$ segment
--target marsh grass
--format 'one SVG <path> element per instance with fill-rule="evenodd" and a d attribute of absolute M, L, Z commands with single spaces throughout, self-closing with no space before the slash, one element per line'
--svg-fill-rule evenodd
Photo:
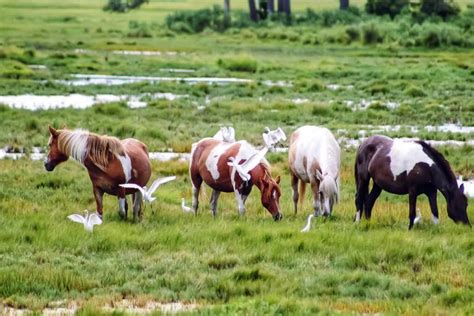
<path fill-rule="evenodd" d="M 450 221 L 446 215 L 444 198 L 439 199 L 441 223 L 438 227 L 431 225 L 427 198 L 419 198 L 419 205 L 425 221 L 411 232 L 407 231 L 407 198 L 383 193 L 376 205 L 371 222 L 354 223 L 352 164 L 353 153 L 344 153 L 341 200 L 332 217 L 326 221 L 319 219 L 309 234 L 299 233 L 310 210 L 309 196 L 305 197 L 303 208 L 297 216 L 293 215 L 288 172 L 283 154 L 273 154 L 269 157 L 273 165 L 272 174 L 283 176 L 281 205 L 286 218 L 277 224 L 260 205 L 258 190 L 252 193 L 247 204 L 248 211 L 243 218 L 238 217 L 233 194 L 222 194 L 216 219 L 212 219 L 207 202 L 211 192 L 207 189 L 201 195 L 201 206 L 197 217 L 182 212 L 180 206 L 181 196 L 190 201 L 190 186 L 185 162 L 153 163 L 153 177 L 177 173 L 179 179 L 159 189 L 157 203 L 146 206 L 144 220 L 137 224 L 119 219 L 116 199 L 106 195 L 104 223 L 88 235 L 81 227 L 67 220 L 66 216 L 86 208 L 95 209 L 87 174 L 77 163 L 67 162 L 51 173 L 46 173 L 40 162 L 0 160 L 1 213 L 0 252 L 3 258 L 0 279 L 0 295 L 10 306 L 40 309 L 50 302 L 65 299 L 87 302 L 96 297 L 139 297 L 145 295 L 159 301 L 199 302 L 203 312 L 244 311 L 299 313 L 309 310 L 316 311 L 405 312 L 466 311 L 473 309 L 470 298 L 472 244 L 471 231 Z M 459 151 L 445 151 L 449 160 L 457 162 Z M 102 306 L 85 303 L 82 312 Z"/>

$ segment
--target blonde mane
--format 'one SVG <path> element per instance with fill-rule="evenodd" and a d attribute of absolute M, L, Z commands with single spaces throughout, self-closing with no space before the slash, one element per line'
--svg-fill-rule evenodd
<path fill-rule="evenodd" d="M 125 152 L 122 144 L 119 139 L 105 135 L 100 135 L 89 132 L 85 130 L 76 130 L 72 131 L 66 130 L 58 130 L 59 135 L 58 138 L 58 144 L 59 150 L 65 154 L 69 155 L 82 164 L 87 157 L 100 168 L 104 168 L 108 167 L 110 154 L 114 156 L 124 156 Z"/>

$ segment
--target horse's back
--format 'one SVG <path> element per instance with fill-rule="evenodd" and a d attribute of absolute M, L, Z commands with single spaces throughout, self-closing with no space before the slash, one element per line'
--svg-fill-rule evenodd
<path fill-rule="evenodd" d="M 130 182 L 138 184 L 142 186 L 146 185 L 151 176 L 151 165 L 148 154 L 148 149 L 146 145 L 142 142 L 136 139 L 132 138 L 128 138 L 121 141 L 125 151 L 129 158 L 130 158 L 132 170 L 132 178 Z"/>
<path fill-rule="evenodd" d="M 297 129 L 292 135 L 290 141 L 289 156 L 290 170 L 308 183 L 310 177 L 307 173 L 314 174 L 318 170 L 325 168 L 330 169 L 331 173 L 337 174 L 339 170 L 340 158 L 340 147 L 332 133 L 327 128 L 315 126 L 304 126 Z"/>
<path fill-rule="evenodd" d="M 240 141 L 232 143 L 225 142 L 212 138 L 205 138 L 193 145 L 190 164 L 190 175 L 193 182 L 201 179 L 214 189 L 225 192 L 233 192 L 230 167 L 227 164 L 230 157 L 234 157 L 237 161 L 243 161 L 251 157 L 256 151 L 252 146 L 245 141 Z"/>

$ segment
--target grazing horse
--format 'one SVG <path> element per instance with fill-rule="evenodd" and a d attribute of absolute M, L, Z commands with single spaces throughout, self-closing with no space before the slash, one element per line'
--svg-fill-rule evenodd
<path fill-rule="evenodd" d="M 261 203 L 271 214 L 275 221 L 280 220 L 282 216 L 279 205 L 279 199 L 281 194 L 279 185 L 280 177 L 277 177 L 275 180 L 271 177 L 269 163 L 264 159 L 254 168 L 249 171 L 250 177 L 248 181 L 243 180 L 233 166 L 228 166 L 229 158 L 233 158 L 237 163 L 242 164 L 255 155 L 258 151 L 245 141 L 240 141 L 231 143 L 222 141 L 212 138 L 206 138 L 193 145 L 189 170 L 193 188 L 193 196 L 192 207 L 195 214 L 197 213 L 199 192 L 203 181 L 213 189 L 211 200 L 211 211 L 215 217 L 217 210 L 217 203 L 220 192 L 234 192 L 238 203 L 239 212 L 242 216 L 245 212 L 245 202 L 254 184 L 261 191 Z"/>
<path fill-rule="evenodd" d="M 339 179 L 340 157 L 340 148 L 336 140 L 330 131 L 326 128 L 314 126 L 304 126 L 299 128 L 291 135 L 289 151 L 289 167 L 291 175 L 291 181 L 293 192 L 293 198 L 295 214 L 297 213 L 297 209 L 298 199 L 301 203 L 300 195 L 304 198 L 306 187 L 306 183 L 310 183 L 313 194 L 313 202 L 314 216 L 322 215 L 327 216 L 331 214 L 333 206 L 339 199 Z M 298 192 L 298 183 L 300 180 L 300 192 Z"/>
<path fill-rule="evenodd" d="M 447 214 L 455 222 L 459 221 L 470 225 L 467 214 L 467 199 L 463 192 L 463 184 L 459 187 L 449 164 L 439 152 L 423 141 L 409 141 L 393 139 L 383 136 L 372 136 L 363 142 L 358 149 L 355 164 L 355 178 L 357 191 L 355 200 L 356 208 L 355 220 L 359 221 L 363 210 L 366 218 L 370 219 L 373 206 L 382 189 L 391 193 L 400 195 L 409 194 L 409 230 L 413 227 L 416 214 L 416 200 L 418 195 L 425 193 L 428 197 L 434 223 L 438 224 L 437 189 L 443 194 L 447 201 Z M 372 190 L 368 194 L 369 180 L 373 180 Z"/>
<path fill-rule="evenodd" d="M 102 199 L 104 193 L 117 196 L 119 200 L 119 213 L 122 218 L 127 218 L 128 205 L 126 198 L 126 194 L 133 194 L 133 203 L 134 219 L 137 220 L 141 215 L 141 205 L 142 197 L 140 191 L 133 189 L 125 189 L 118 185 L 125 183 L 134 183 L 142 187 L 146 185 L 151 175 L 151 168 L 146 145 L 135 139 L 128 139 L 122 140 L 112 137 L 94 134 L 84 130 L 78 130 L 56 129 L 49 127 L 50 136 L 49 141 L 49 152 L 44 163 L 46 171 L 53 171 L 56 166 L 65 161 L 71 156 L 86 168 L 92 182 L 94 195 L 97 207 L 97 212 L 101 218 L 103 211 Z"/>

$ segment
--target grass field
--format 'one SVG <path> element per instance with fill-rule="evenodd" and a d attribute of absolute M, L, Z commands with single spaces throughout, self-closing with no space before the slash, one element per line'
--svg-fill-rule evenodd
<path fill-rule="evenodd" d="M 371 314 L 464 315 L 474 314 L 474 240 L 472 229 L 457 225 L 447 218 L 445 200 L 439 195 L 440 226 L 433 226 L 426 196 L 417 201 L 424 218 L 422 224 L 408 232 L 408 198 L 381 193 L 370 222 L 353 223 L 355 189 L 353 175 L 354 149 L 345 149 L 342 154 L 341 199 L 330 220 L 318 220 L 309 234 L 299 233 L 311 209 L 308 194 L 302 211 L 294 216 L 286 154 L 271 153 L 272 174 L 282 176 L 282 199 L 283 221 L 275 223 L 261 205 L 257 189 L 247 201 L 247 215 L 239 218 L 233 194 L 221 194 L 217 218 L 212 219 L 209 209 L 210 189 L 203 191 L 198 216 L 183 213 L 180 204 L 182 196 L 189 202 L 192 194 L 185 161 L 152 162 L 153 176 L 177 175 L 177 180 L 159 188 L 156 202 L 146 207 L 143 222 L 120 221 L 115 197 L 105 196 L 104 223 L 89 234 L 65 217 L 70 214 L 95 207 L 90 182 L 84 168 L 71 160 L 48 174 L 40 162 L 27 159 L 0 161 L 0 306 L 40 311 L 47 307 L 77 304 L 79 315 L 108 313 L 101 308 L 128 298 L 143 306 L 146 302 L 179 302 L 198 306 L 190 313 L 213 314 Z M 280 126 L 289 134 L 303 124 L 327 125 L 337 136 L 353 139 L 379 132 L 396 137 L 418 137 L 434 140 L 473 140 L 474 133 L 427 131 L 424 126 L 451 123 L 474 126 L 474 50 L 460 47 L 408 48 L 388 42 L 365 46 L 360 40 L 349 45 L 329 40 L 345 32 L 346 26 L 340 25 L 314 30 L 323 43 L 315 43 L 310 27 L 232 29 L 222 34 L 209 31 L 192 36 L 170 32 L 162 26 L 165 16 L 176 10 L 207 7 L 216 1 L 201 1 L 195 6 L 189 1 L 152 1 L 139 10 L 125 14 L 112 14 L 101 11 L 104 2 L 92 1 L 57 2 L 52 0 L 0 1 L 0 96 L 27 94 L 45 95 L 96 94 L 135 95 L 168 92 L 187 96 L 173 101 L 146 99 L 148 107 L 130 110 L 124 102 L 96 105 L 84 110 L 72 109 L 29 111 L 0 105 L 0 145 L 29 152 L 32 146 L 47 147 L 48 125 L 82 128 L 119 137 L 135 137 L 145 142 L 151 151 L 189 152 L 192 142 L 213 135 L 221 126 L 232 125 L 238 137 L 260 146 L 263 128 Z M 229 77 L 252 79 L 252 83 L 238 85 L 188 84 L 180 82 L 142 83 L 112 86 L 100 85 L 70 86 L 57 83 L 79 73 L 142 76 Z M 474 147 L 440 147 L 456 174 L 469 178 L 474 176 Z M 311 6 L 318 10 L 337 7 L 337 1 L 292 1 L 295 12 Z M 143 56 L 115 54 L 116 50 L 161 51 L 163 55 Z M 135 36 L 134 24 L 146 22 L 151 37 Z M 348 103 L 371 102 L 366 110 L 352 110 Z M 168 73 L 166 68 L 193 69 L 191 74 Z M 287 86 L 268 86 L 265 80 L 284 81 Z M 233 8 L 245 8 L 246 2 L 231 2 Z M 474 220 L 474 207 L 468 206 L 469 217 Z M 383 132 L 383 126 L 402 126 Z M 469 1 L 459 2 L 464 8 Z"/>

